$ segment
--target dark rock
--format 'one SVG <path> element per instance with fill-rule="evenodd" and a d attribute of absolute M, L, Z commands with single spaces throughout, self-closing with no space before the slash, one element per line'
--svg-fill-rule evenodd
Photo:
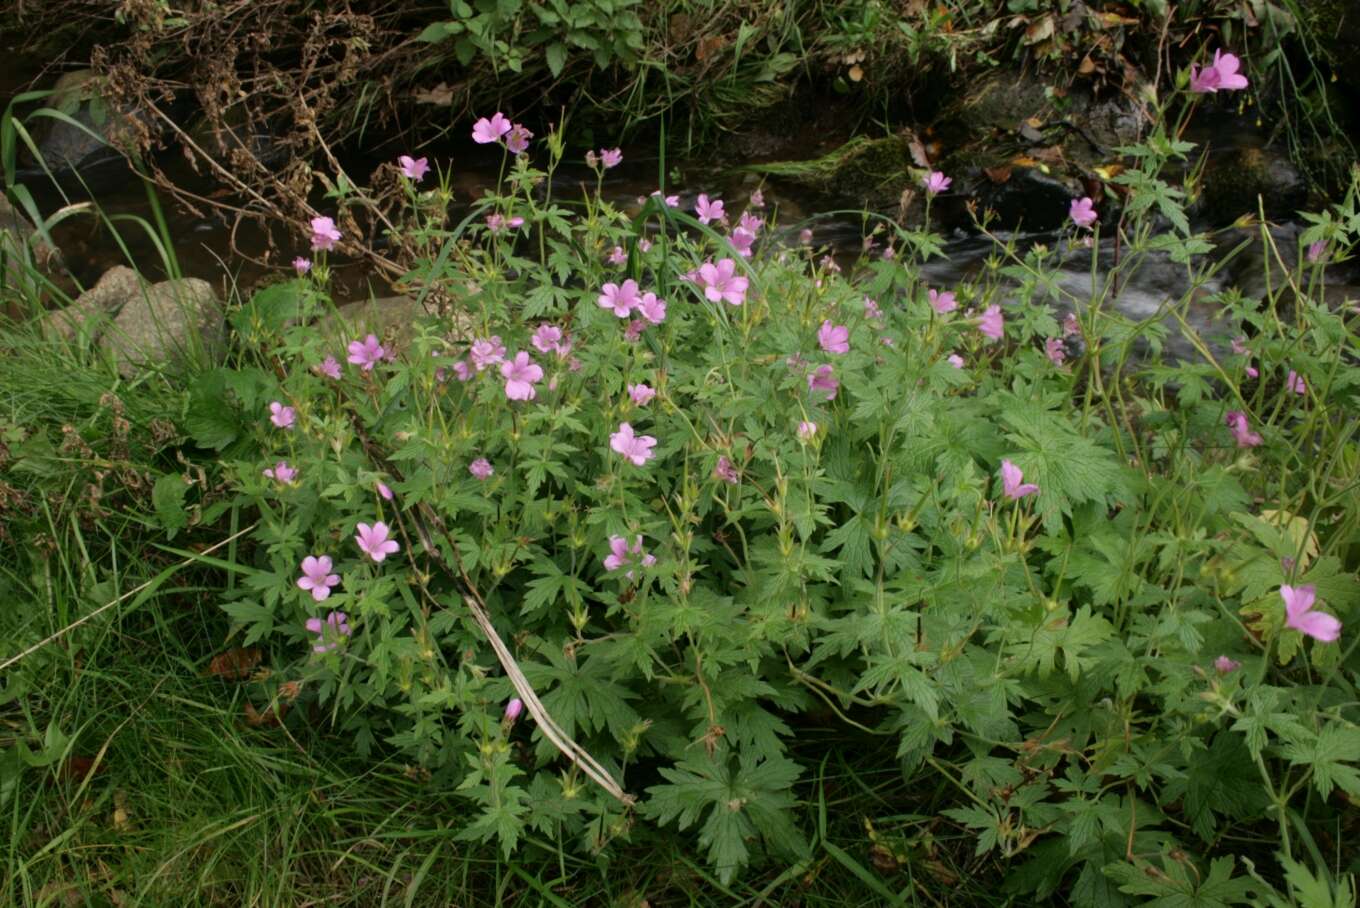
<path fill-rule="evenodd" d="M 145 126 L 134 112 L 118 110 L 102 94 L 101 80 L 89 69 L 66 73 L 58 79 L 44 105 L 68 116 L 75 123 L 53 118 L 44 118 L 45 125 L 36 139 L 42 165 L 30 159 L 25 177 L 40 173 L 44 167 L 59 179 L 77 176 L 86 183 L 105 181 L 127 171 L 122 149 L 131 149 Z"/>
<path fill-rule="evenodd" d="M 1244 215 L 1259 214 L 1258 197 L 1267 219 L 1280 219 L 1292 217 L 1307 203 L 1307 185 L 1303 176 L 1286 154 L 1267 148 L 1243 147 L 1216 152 L 1211 149 L 1202 178 L 1202 190 L 1199 203 L 1194 214 L 1212 226 L 1226 226 Z"/>
<path fill-rule="evenodd" d="M 185 278 L 156 284 L 127 300 L 109 330 L 104 333 L 100 343 L 101 350 L 116 363 L 121 374 L 130 378 L 144 370 L 176 367 L 196 359 L 201 352 L 214 362 L 220 362 L 225 354 L 225 321 L 221 304 L 210 285 L 201 279 Z"/>

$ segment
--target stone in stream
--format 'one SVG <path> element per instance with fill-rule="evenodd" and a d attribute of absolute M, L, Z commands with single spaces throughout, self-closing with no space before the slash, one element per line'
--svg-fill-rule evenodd
<path fill-rule="evenodd" d="M 121 375 L 130 378 L 145 370 L 177 366 L 203 355 L 213 362 L 221 362 L 225 354 L 226 328 L 222 305 L 211 286 L 201 279 L 183 278 L 158 283 L 128 299 L 100 341 L 100 349 L 115 362 Z"/>
<path fill-rule="evenodd" d="M 1214 227 L 1227 226 L 1243 215 L 1256 215 L 1263 206 L 1266 219 L 1272 220 L 1292 217 L 1307 204 L 1307 187 L 1303 176 L 1284 151 L 1255 147 L 1240 147 L 1217 151 L 1210 149 L 1202 179 L 1202 194 L 1194 213 Z"/>
<path fill-rule="evenodd" d="M 41 174 L 44 165 L 57 178 L 76 176 L 88 185 L 122 172 L 125 167 L 120 149 L 131 148 L 150 125 L 135 112 L 120 110 L 104 96 L 101 81 L 92 70 L 82 69 L 63 74 L 53 86 L 53 93 L 40 103 L 64 114 L 73 122 L 56 118 L 43 118 L 44 127 L 36 138 L 41 164 L 26 154 L 27 173 L 21 172 L 21 176 Z"/>
<path fill-rule="evenodd" d="M 84 291 L 70 306 L 45 314 L 41 320 L 41 328 L 45 333 L 68 340 L 74 340 L 84 333 L 95 335 L 107 325 L 101 324 L 113 319 L 130 299 L 141 294 L 143 284 L 136 272 L 125 266 L 115 266 L 104 273 L 95 285 Z"/>

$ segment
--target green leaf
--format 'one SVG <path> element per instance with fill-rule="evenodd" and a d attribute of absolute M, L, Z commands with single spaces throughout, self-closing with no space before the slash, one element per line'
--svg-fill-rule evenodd
<path fill-rule="evenodd" d="M 566 46 L 559 42 L 555 42 L 545 49 L 545 58 L 552 76 L 557 79 L 561 74 L 566 62 L 568 52 Z"/>
<path fill-rule="evenodd" d="M 188 515 L 183 504 L 188 488 L 183 476 L 177 473 L 168 473 L 158 478 L 153 489 L 152 499 L 157 517 L 162 527 L 168 531 L 169 538 L 173 539 L 177 532 L 188 525 Z"/>

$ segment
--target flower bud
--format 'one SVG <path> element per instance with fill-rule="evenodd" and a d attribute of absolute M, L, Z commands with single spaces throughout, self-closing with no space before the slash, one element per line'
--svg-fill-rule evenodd
<path fill-rule="evenodd" d="M 510 700 L 506 705 L 504 714 L 506 721 L 512 723 L 517 720 L 523 711 L 524 705 L 521 699 L 517 697 Z"/>

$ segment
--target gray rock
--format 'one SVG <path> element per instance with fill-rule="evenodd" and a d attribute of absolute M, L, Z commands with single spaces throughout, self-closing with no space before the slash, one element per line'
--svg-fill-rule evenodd
<path fill-rule="evenodd" d="M 0 275 L 0 287 L 21 285 L 26 279 L 22 263 L 30 262 L 40 270 L 45 271 L 60 260 L 59 251 L 36 234 L 36 229 L 21 212 L 12 206 L 4 196 L 0 194 L 0 255 L 5 263 Z"/>
<path fill-rule="evenodd" d="M 115 362 L 121 374 L 130 379 L 143 370 L 178 367 L 203 355 L 215 362 L 220 362 L 225 355 L 226 329 L 222 306 L 209 283 L 195 277 L 157 283 L 143 293 L 129 298 L 100 342 L 100 349 Z"/>
<path fill-rule="evenodd" d="M 116 316 L 128 301 L 141 295 L 143 283 L 137 273 L 127 266 L 115 266 L 105 272 L 96 284 L 85 291 L 68 307 L 46 314 L 41 321 L 44 333 L 70 340 L 74 339 L 86 330 L 87 325 L 92 325 L 94 334 L 102 328 L 98 323 Z"/>
<path fill-rule="evenodd" d="M 112 173 L 124 166 L 120 149 L 129 147 L 147 126 L 135 112 L 119 110 L 103 96 L 100 79 L 89 68 L 63 74 L 53 86 L 53 94 L 44 100 L 45 105 L 64 113 L 81 126 L 58 119 L 46 119 L 46 127 L 38 138 L 38 149 L 44 165 L 57 177 L 74 172 L 87 181 L 97 173 Z"/>

